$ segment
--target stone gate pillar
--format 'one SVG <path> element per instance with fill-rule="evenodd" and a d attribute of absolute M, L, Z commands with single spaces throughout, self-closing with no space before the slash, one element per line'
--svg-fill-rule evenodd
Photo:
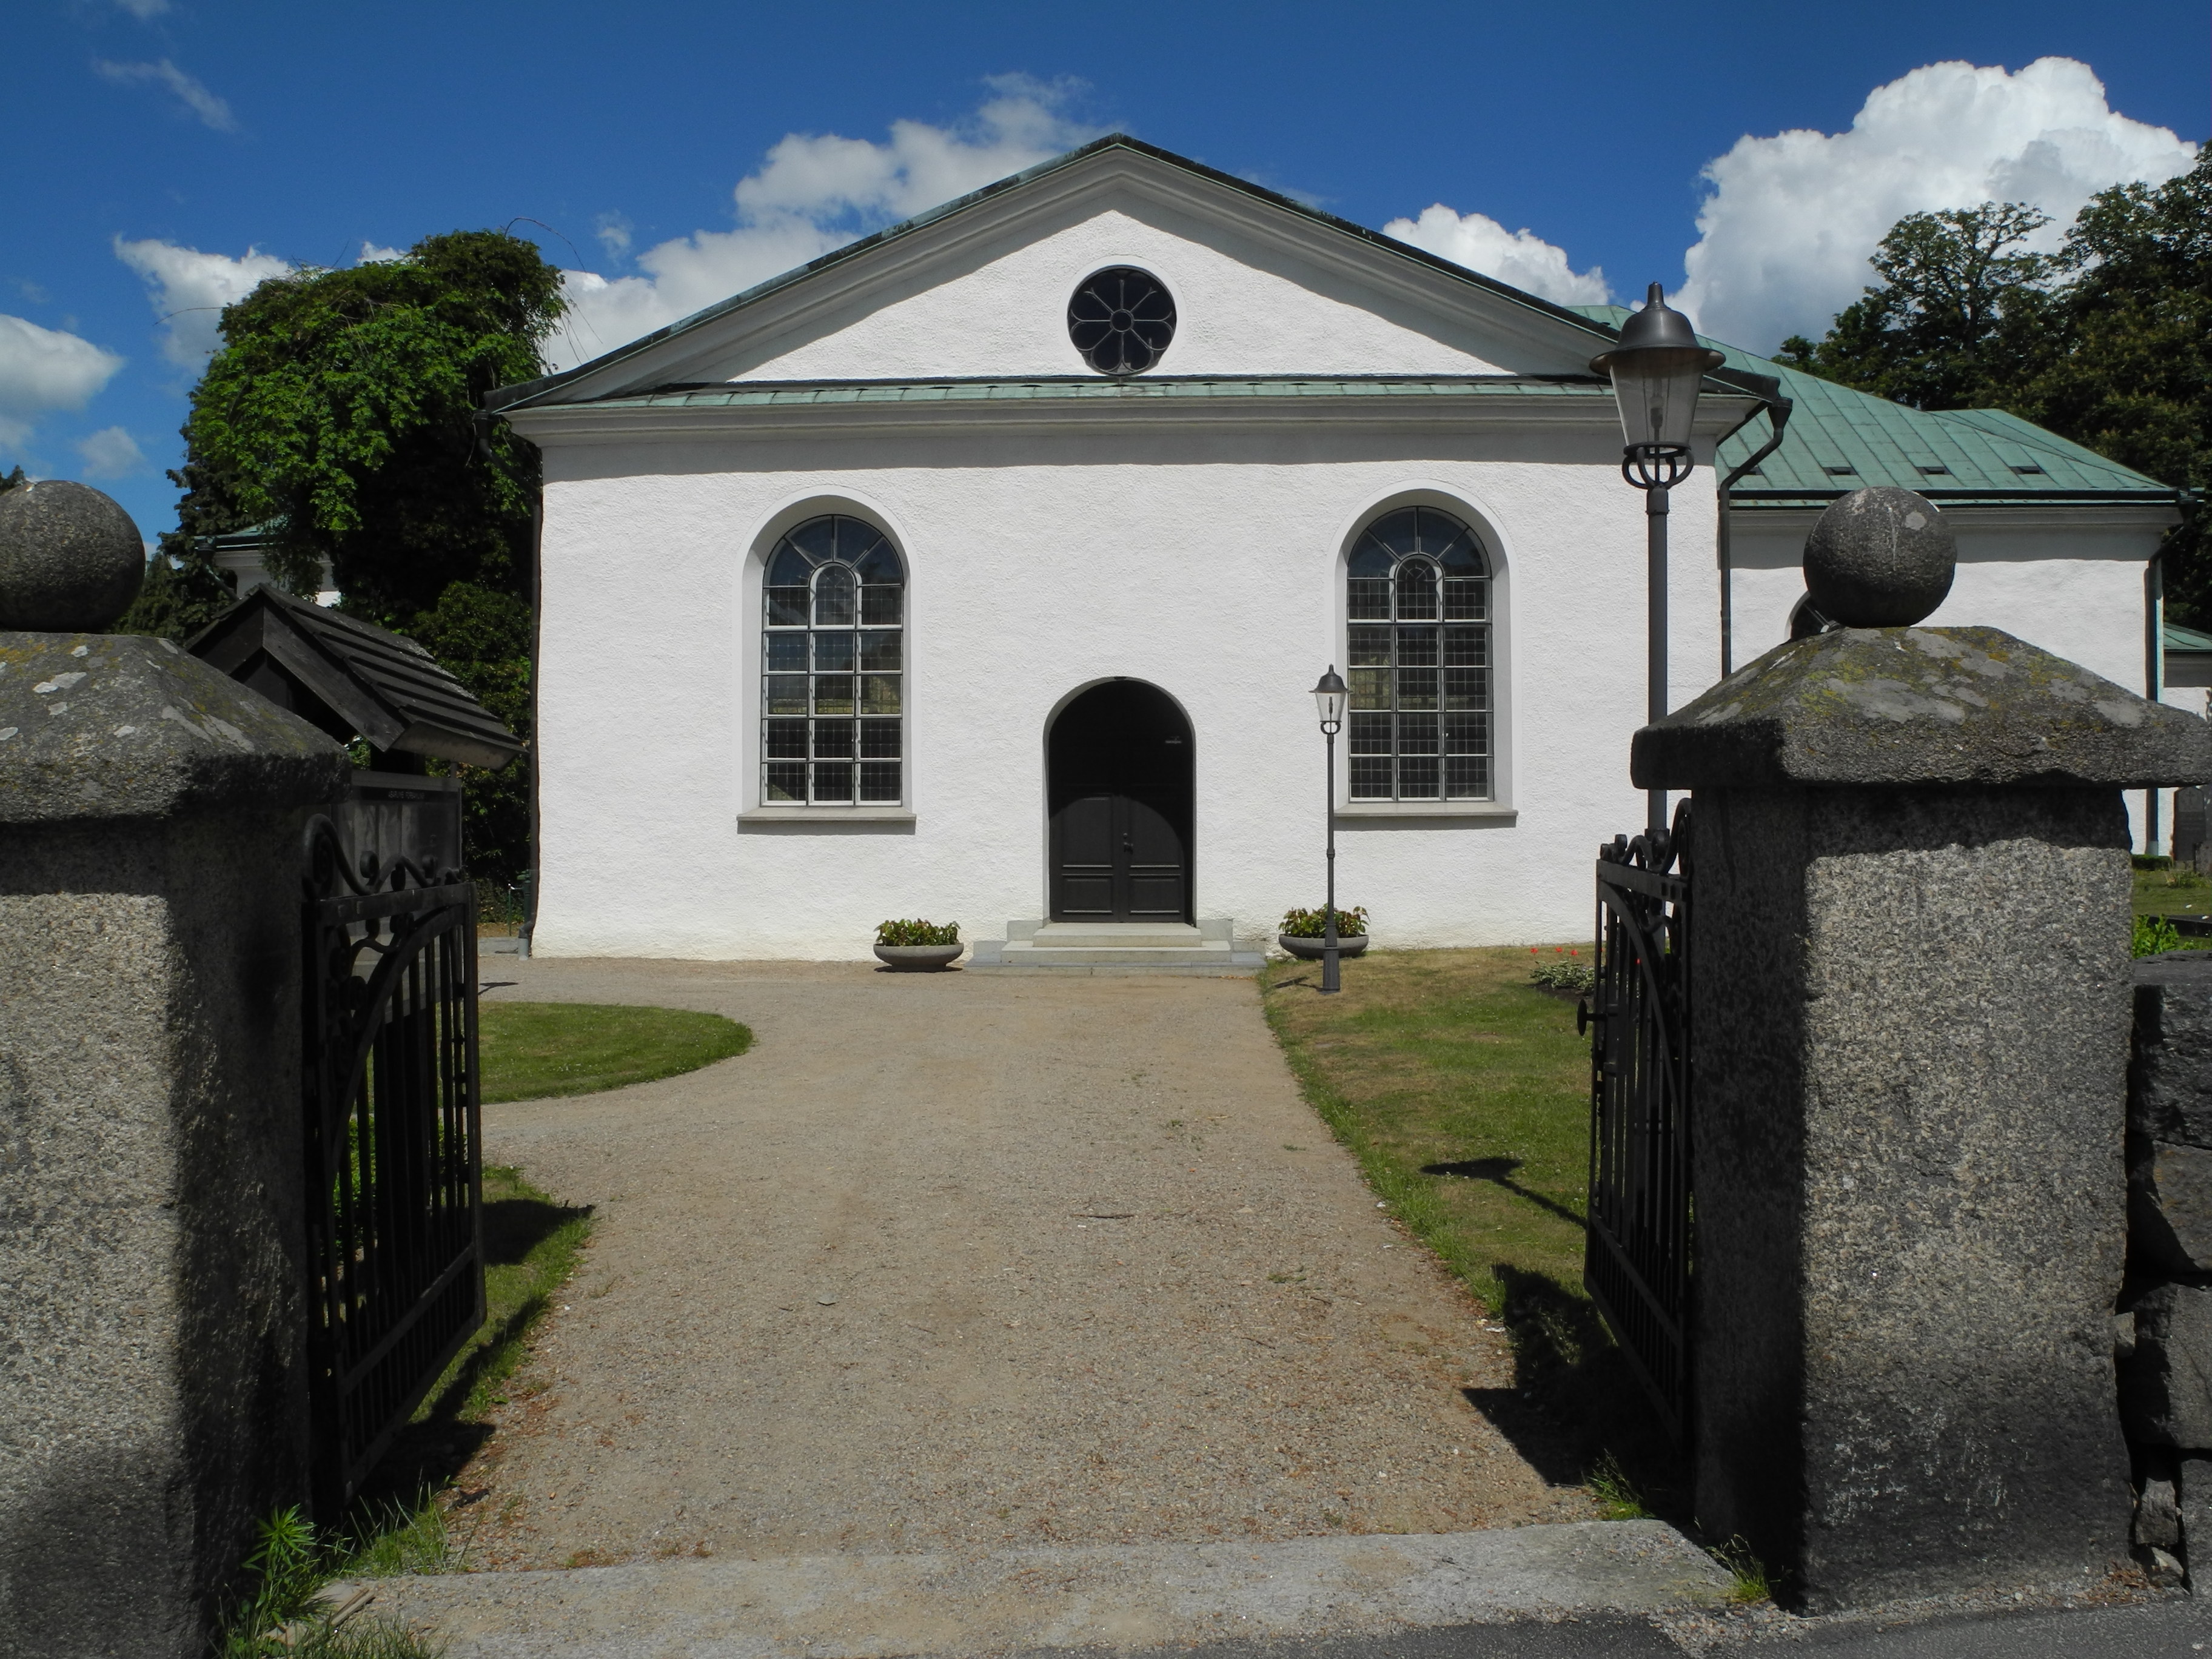
<path fill-rule="evenodd" d="M 305 1496 L 306 1415 L 300 1083 L 301 839 L 306 817 L 337 796 L 348 769 L 343 752 L 318 731 L 164 641 L 100 634 L 134 592 L 143 553 L 130 519 L 106 496 L 71 483 L 34 483 L 0 494 L 0 1655 L 200 1656 L 216 1600 L 234 1583 L 258 1516 Z"/>
<path fill-rule="evenodd" d="M 2123 789 L 2212 779 L 2212 728 L 1991 628 L 1916 628 L 1950 586 L 1950 541 L 1933 506 L 1904 490 L 1866 490 L 1832 507 L 1808 550 L 1808 585 L 1822 612 L 1850 625 L 1772 651 L 1634 739 L 1633 782 L 1693 791 L 1694 1465 L 1698 1521 L 1782 1571 L 1782 1597 L 1812 1610 L 1990 1584 L 2097 1576 L 2127 1557 L 2131 1486 L 2115 1399 L 2113 1334 L 2127 1235 L 2124 1134 L 2131 1010 L 2129 832 Z"/>

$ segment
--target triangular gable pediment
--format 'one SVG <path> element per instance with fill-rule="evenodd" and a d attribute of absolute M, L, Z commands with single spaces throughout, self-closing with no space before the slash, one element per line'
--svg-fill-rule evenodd
<path fill-rule="evenodd" d="M 1067 337 L 1065 308 L 1078 281 L 1108 264 L 1137 264 L 1158 276 L 1176 296 L 1177 335 L 1156 371 L 1170 375 L 1582 375 L 1612 332 L 1569 311 L 1397 242 L 1133 140 L 1116 136 L 872 237 L 559 376 L 509 391 L 498 403 L 567 404 L 628 395 L 658 387 L 748 380 L 802 381 L 1080 375 L 1091 373 Z"/>

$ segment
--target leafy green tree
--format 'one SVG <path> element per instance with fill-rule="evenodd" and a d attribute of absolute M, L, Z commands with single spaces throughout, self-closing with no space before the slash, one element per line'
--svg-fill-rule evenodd
<path fill-rule="evenodd" d="M 2061 256 L 2067 278 L 2058 294 L 2057 327 L 2039 361 L 2029 360 L 2019 393 L 2007 406 L 2120 463 L 2203 497 L 2212 489 L 2212 148 L 2207 148 L 2191 171 L 2155 189 L 2135 183 L 2100 192 L 2077 216 Z M 2186 625 L 2212 629 L 2212 551 L 2202 506 L 2167 538 L 2160 552 L 2170 616 Z"/>
<path fill-rule="evenodd" d="M 2203 149 L 2191 172 L 2156 187 L 2131 183 L 2100 192 L 2079 214 L 2055 256 L 2021 251 L 2042 216 L 2014 203 L 1903 219 L 1884 240 L 1874 264 L 1884 281 L 1843 312 L 1820 343 L 1793 336 L 1777 356 L 1802 370 L 1923 409 L 2002 407 L 2160 481 L 2203 495 L 2212 487 L 2212 148 Z M 2194 510 L 2160 548 L 2169 616 L 2187 625 L 2212 629 L 2212 552 L 2202 510 Z"/>
<path fill-rule="evenodd" d="M 1784 342 L 1778 357 L 1795 367 L 1917 408 L 1940 410 L 1989 405 L 2016 380 L 2020 359 L 2035 351 L 2050 301 L 2046 288 L 2059 263 L 2054 257 L 2026 252 L 2024 245 L 2049 217 L 2022 204 L 1989 203 L 1975 209 L 1910 215 L 1883 238 L 1870 263 L 1883 281 L 1838 315 L 1826 337 L 1816 344 L 1797 336 Z"/>
<path fill-rule="evenodd" d="M 222 313 L 222 344 L 192 395 L 184 468 L 173 477 L 185 492 L 173 547 L 176 584 L 205 569 L 203 538 L 258 526 L 268 539 L 267 566 L 293 592 L 314 592 L 326 567 L 347 611 L 421 640 L 459 680 L 527 740 L 533 517 L 541 472 L 536 447 L 477 415 L 484 392 L 544 373 L 540 346 L 564 309 L 559 275 L 531 243 L 501 231 L 432 235 L 397 260 L 274 277 Z M 514 879 L 527 860 L 527 757 L 495 776 L 460 767 L 470 784 L 471 866 L 490 879 Z"/>

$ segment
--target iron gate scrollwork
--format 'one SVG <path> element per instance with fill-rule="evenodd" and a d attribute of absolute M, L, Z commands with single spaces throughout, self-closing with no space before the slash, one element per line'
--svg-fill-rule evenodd
<path fill-rule="evenodd" d="M 362 851 L 354 860 L 331 818 L 317 817 L 305 835 L 304 1134 L 307 1171 L 310 1376 L 316 1446 L 315 1504 L 323 1519 L 335 1519 L 484 1315 L 477 1039 L 475 887 L 464 873 Z"/>
<path fill-rule="evenodd" d="M 1689 1338 L 1692 1222 L 1688 1109 L 1692 1073 L 1690 994 L 1692 850 L 1691 803 L 1679 804 L 1669 831 L 1617 839 L 1600 850 L 1596 865 L 1597 954 L 1595 986 L 1577 1024 L 1596 1027 L 1592 1044 L 1592 1108 L 1585 1285 L 1675 1440 L 1686 1432 L 1692 1372 Z"/>

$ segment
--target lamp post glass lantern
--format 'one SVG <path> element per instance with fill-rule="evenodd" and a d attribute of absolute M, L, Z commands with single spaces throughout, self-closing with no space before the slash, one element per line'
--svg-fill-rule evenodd
<path fill-rule="evenodd" d="M 1647 719 L 1655 723 L 1668 713 L 1667 579 L 1668 492 L 1693 470 L 1691 434 L 1703 377 L 1724 362 L 1723 356 L 1699 343 L 1687 318 L 1665 305 L 1662 284 L 1653 283 L 1645 305 L 1622 325 L 1618 347 L 1591 360 L 1591 371 L 1611 379 L 1624 434 L 1622 471 L 1626 482 L 1644 491 L 1647 517 Z M 1667 792 L 1655 788 L 1647 793 L 1647 833 L 1656 837 L 1667 828 Z"/>
<path fill-rule="evenodd" d="M 1334 744 L 1344 720 L 1349 690 L 1332 663 L 1313 690 L 1326 748 L 1326 906 L 1324 921 L 1322 993 L 1328 994 L 1340 990 L 1334 873 Z"/>

